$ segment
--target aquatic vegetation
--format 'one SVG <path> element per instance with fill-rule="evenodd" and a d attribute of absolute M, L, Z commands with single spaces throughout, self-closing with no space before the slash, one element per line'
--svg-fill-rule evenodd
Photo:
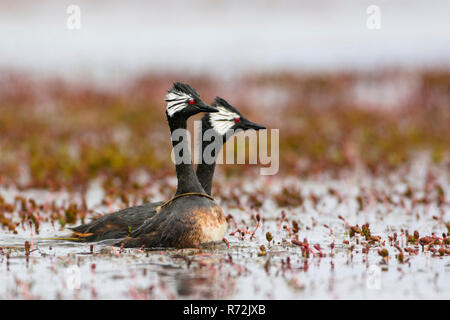
<path fill-rule="evenodd" d="M 113 92 L 90 88 L 73 87 L 58 80 L 34 84 L 30 79 L 14 77 L 7 88 L 0 88 L 0 255 L 0 298 L 86 298 L 172 299 L 273 298 L 449 297 L 450 293 L 448 266 L 450 251 L 449 119 L 448 110 L 450 76 L 448 72 L 424 71 L 414 75 L 418 85 L 394 108 L 382 108 L 361 99 L 355 92 L 367 85 L 367 75 L 346 73 L 327 75 L 273 74 L 247 77 L 237 84 L 230 97 L 249 117 L 272 128 L 280 128 L 280 172 L 274 177 L 261 177 L 252 165 L 219 165 L 212 193 L 227 214 L 228 231 L 222 243 L 182 250 L 151 248 L 128 249 L 112 247 L 110 243 L 83 243 L 52 239 L 56 236 L 65 236 L 66 228 L 132 205 L 170 198 L 175 189 L 173 165 L 169 160 L 168 134 L 161 109 L 160 92 L 166 88 L 168 78 L 151 76 L 138 79 L 126 88 Z M 210 79 L 194 78 L 191 82 L 208 98 L 220 93 L 221 85 Z M 283 94 L 279 101 L 250 99 L 244 94 L 251 91 L 257 96 L 267 88 L 275 88 Z M 367 289 L 366 281 L 373 266 L 381 271 L 382 291 Z M 67 272 L 75 265 L 81 273 L 81 289 L 68 289 Z M 373 75 L 373 86 L 388 81 L 391 73 Z M 281 110 L 276 115 L 265 111 L 265 106 L 275 103 Z"/>
<path fill-rule="evenodd" d="M 8 86 L 0 88 L 0 184 L 18 184 L 23 187 L 63 188 L 85 190 L 92 179 L 101 178 L 105 189 L 126 190 L 119 195 L 127 203 L 126 195 L 140 183 L 135 178 L 138 172 L 144 172 L 151 177 L 162 178 L 173 170 L 167 159 L 170 149 L 166 142 L 167 130 L 161 108 L 159 92 L 166 86 L 167 78 L 154 76 L 142 77 L 122 90 L 111 91 L 92 88 L 74 87 L 58 80 L 36 82 L 23 76 L 6 75 Z M 280 74 L 255 75 L 244 79 L 236 85 L 232 99 L 249 117 L 263 123 L 270 123 L 269 128 L 280 128 L 280 171 L 290 175 L 306 176 L 323 172 L 335 173 L 361 166 L 376 174 L 399 167 L 417 156 L 417 152 L 427 151 L 434 162 L 441 163 L 448 159 L 450 134 L 448 108 L 449 90 L 449 72 L 429 70 L 412 74 L 417 83 L 403 100 L 390 109 L 361 101 L 359 90 L 371 90 L 367 85 L 380 86 L 394 77 L 402 77 L 402 72 L 382 72 L 375 74 L 353 74 L 349 73 L 320 75 Z M 259 102 L 241 98 L 243 92 L 268 90 L 275 89 L 283 93 L 279 112 L 275 118 L 264 112 L 264 100 L 259 108 L 254 108 Z M 214 97 L 220 90 L 221 85 L 209 79 L 191 78 L 191 82 L 209 97 Z M 281 206 L 301 205 L 303 199 L 297 191 L 288 188 L 276 198 Z M 241 175 L 253 169 L 249 165 L 225 165 L 220 167 L 228 177 Z M 250 194 L 254 208 L 261 206 L 261 198 L 256 194 Z"/>

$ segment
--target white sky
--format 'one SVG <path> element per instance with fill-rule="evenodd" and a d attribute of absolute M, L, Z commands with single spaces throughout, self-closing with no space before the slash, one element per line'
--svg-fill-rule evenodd
<path fill-rule="evenodd" d="M 450 0 L 391 0 L 281 1 L 269 0 L 230 1 L 208 0 L 170 1 L 154 0 L 150 1 L 62 0 L 48 1 L 0 0 L 0 69 L 17 69 L 42 73 L 54 73 L 67 77 L 80 77 L 88 74 L 96 78 L 106 78 L 114 74 L 132 74 L 154 70 L 162 71 L 171 70 L 198 73 L 207 72 L 216 75 L 230 75 L 257 70 L 310 70 L 364 68 L 376 68 L 384 66 L 438 66 L 450 64 Z M 66 28 L 67 8 L 71 3 L 81 7 L 81 30 L 71 31 Z M 381 10 L 381 29 L 377 31 L 366 28 L 367 6 L 377 4 Z"/>

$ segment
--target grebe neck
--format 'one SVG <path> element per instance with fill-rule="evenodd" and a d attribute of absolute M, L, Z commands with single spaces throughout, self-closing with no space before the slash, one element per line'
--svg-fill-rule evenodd
<path fill-rule="evenodd" d="M 192 192 L 205 193 L 194 171 L 188 139 L 187 130 L 187 119 L 175 115 L 171 117 L 167 116 L 171 134 L 171 139 L 173 147 L 181 151 L 177 154 L 175 154 L 175 161 L 177 158 L 188 159 L 187 161 L 176 161 L 176 171 L 178 184 L 177 187 L 176 195 Z M 173 140 L 175 135 L 176 141 Z M 176 135 L 172 134 L 176 131 Z M 183 130 L 176 130 L 181 129 Z"/>
<path fill-rule="evenodd" d="M 214 159 L 213 163 L 209 164 L 203 161 L 197 165 L 196 174 L 200 183 L 204 190 L 208 195 L 211 195 L 212 184 L 216 163 L 217 158 L 220 151 L 224 143 L 226 142 L 224 137 L 221 137 L 222 140 L 220 144 L 220 148 L 214 149 L 210 152 Z M 212 127 L 209 122 L 204 118 L 202 121 L 202 134 L 208 130 L 213 128 Z M 208 141 L 205 141 L 201 139 L 202 143 L 201 154 L 202 157 L 206 147 L 212 142 Z M 219 137 L 215 137 L 215 139 Z"/>

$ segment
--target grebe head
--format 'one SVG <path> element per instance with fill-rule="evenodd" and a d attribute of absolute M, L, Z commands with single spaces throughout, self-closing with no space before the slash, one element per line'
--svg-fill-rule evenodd
<path fill-rule="evenodd" d="M 225 136 L 227 132 L 231 130 L 235 131 L 239 129 L 244 130 L 254 129 L 255 130 L 266 129 L 266 127 L 262 125 L 253 122 L 244 117 L 237 109 L 228 103 L 224 98 L 216 97 L 212 106 L 218 109 L 218 112 L 209 114 L 207 114 L 204 116 L 214 130 L 218 132 L 220 135 Z"/>
<path fill-rule="evenodd" d="M 172 87 L 168 92 L 166 96 L 165 101 L 167 102 L 166 113 L 168 117 L 181 116 L 187 118 L 198 113 L 203 112 L 219 112 L 216 108 L 208 105 L 201 100 L 200 96 L 195 89 L 188 85 L 180 82 L 175 82 Z"/>

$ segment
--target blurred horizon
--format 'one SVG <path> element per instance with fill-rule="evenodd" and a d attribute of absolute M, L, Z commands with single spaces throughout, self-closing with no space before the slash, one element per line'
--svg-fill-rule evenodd
<path fill-rule="evenodd" d="M 450 297 L 449 264 L 450 246 L 450 0 L 332 0 L 205 0 L 175 1 L 0 0 L 0 268 L 0 299 L 253 299 L 440 298 Z M 220 208 L 213 206 L 211 219 L 205 206 L 192 207 L 189 199 L 186 212 L 177 212 L 182 203 L 164 208 L 154 220 L 149 220 L 153 205 L 132 209 L 141 204 L 175 198 L 178 181 L 171 155 L 173 148 L 166 113 L 166 94 L 176 80 L 190 84 L 208 104 L 218 95 L 237 109 L 242 117 L 221 115 L 213 127 L 217 130 L 246 123 L 241 117 L 265 126 L 257 142 L 240 132 L 226 142 L 225 154 L 245 155 L 245 162 L 216 164 L 211 194 L 223 210 L 228 226 L 221 244 L 164 250 L 153 239 L 163 239 L 160 245 L 193 243 L 197 239 L 217 239 L 215 222 Z M 119 239 L 107 239 L 118 227 L 131 237 L 144 230 L 136 239 L 148 239 L 140 249 L 114 248 Z M 191 134 L 191 157 L 201 144 L 193 122 L 205 115 L 201 113 L 189 118 L 187 127 Z M 70 30 L 68 8 L 81 9 L 81 30 Z M 369 30 L 370 7 L 381 9 L 381 30 Z M 72 274 L 72 269 L 80 271 L 80 287 L 74 291 Z M 275 175 L 262 175 L 261 167 L 279 168 Z M 66 229 L 98 219 L 87 229 Z M 181 231 L 180 241 L 165 241 Z M 262 160 L 267 145 L 269 164 Z M 380 274 L 379 287 L 371 286 Z M 258 163 L 248 161 L 258 154 Z M 194 179 L 189 174 L 179 180 Z"/>
<path fill-rule="evenodd" d="M 434 163 L 447 170 L 450 163 L 450 80 L 449 1 L 358 1 L 351 4 L 347 1 L 218 1 L 198 0 L 186 2 L 142 1 L 44 1 L 34 2 L 2 0 L 0 4 L 0 148 L 0 185 L 11 183 L 24 187 L 44 187 L 85 186 L 98 176 L 130 186 L 142 170 L 151 175 L 171 175 L 174 166 L 167 160 L 170 150 L 164 113 L 164 96 L 173 81 L 187 82 L 197 89 L 205 101 L 210 102 L 217 96 L 223 97 L 249 118 L 270 128 L 280 128 L 280 175 L 298 177 L 324 173 L 338 173 L 362 168 L 374 174 L 411 164 L 424 151 Z M 79 5 L 81 12 L 81 30 L 68 30 L 67 23 L 69 5 Z M 376 4 L 381 10 L 381 30 L 369 30 L 367 8 Z M 218 171 L 227 175 L 251 171 L 247 166 L 222 166 Z"/>
<path fill-rule="evenodd" d="M 103 86 L 118 84 L 149 73 L 166 74 L 207 75 L 220 80 L 224 80 L 255 73 L 286 72 L 307 72 L 311 73 L 353 71 L 373 71 L 396 68 L 405 69 L 450 68 L 450 21 L 447 16 L 450 11 L 450 2 L 441 0 L 427 1 L 360 1 L 350 4 L 346 1 L 250 1 L 246 2 L 197 0 L 186 2 L 174 1 L 169 5 L 162 0 L 148 2 L 144 1 L 57 1 L 50 0 L 35 2 L 3 0 L 0 4 L 0 70 L 47 78 L 58 77 L 66 80 L 84 83 L 88 80 Z M 369 30 L 366 25 L 367 7 L 374 4 L 381 8 L 381 30 Z M 81 8 L 81 30 L 69 30 L 66 25 L 68 16 L 67 6 L 75 4 Z"/>

